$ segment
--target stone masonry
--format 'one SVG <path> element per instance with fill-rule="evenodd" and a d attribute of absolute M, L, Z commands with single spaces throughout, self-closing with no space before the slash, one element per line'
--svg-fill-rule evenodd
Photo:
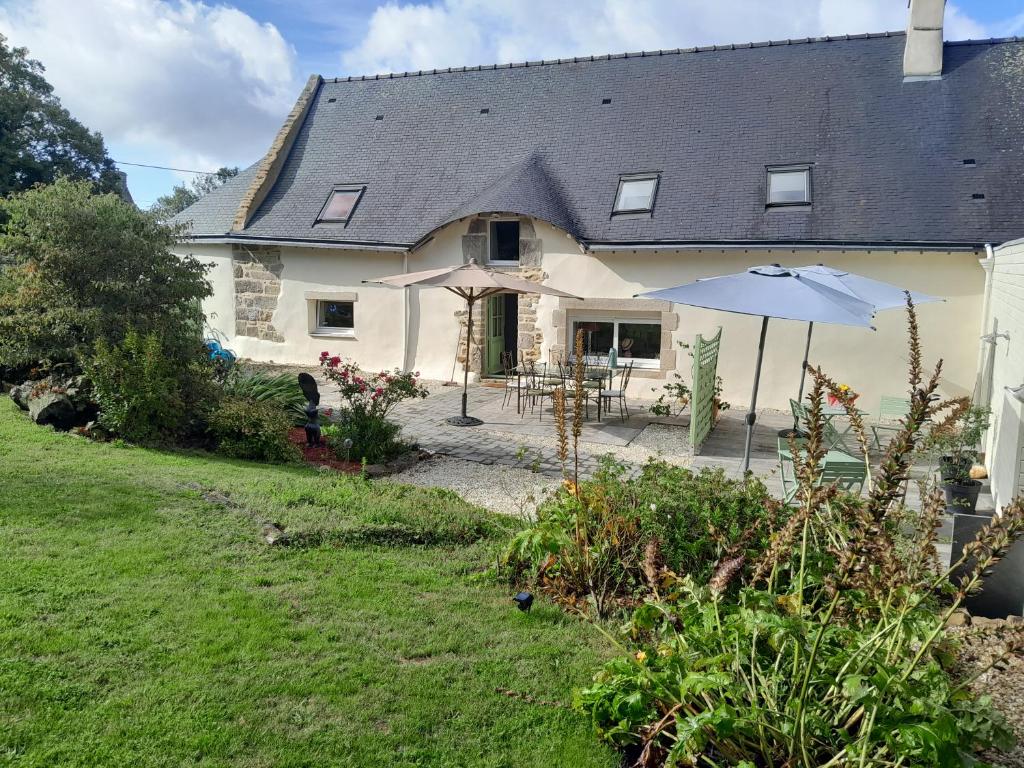
<path fill-rule="evenodd" d="M 284 337 L 277 331 L 272 322 L 281 289 L 281 276 L 283 269 L 280 248 L 271 246 L 248 246 L 232 245 L 235 304 L 235 330 L 237 336 L 247 336 L 275 342 L 284 342 Z"/>
<path fill-rule="evenodd" d="M 540 294 L 521 294 L 518 300 L 518 334 L 517 345 L 522 357 L 529 361 L 537 361 L 540 357 L 543 334 L 537 326 L 537 310 Z M 541 267 L 543 251 L 541 239 L 537 236 L 532 220 L 528 218 L 520 218 L 519 267 L 507 270 L 520 277 L 540 284 L 546 276 Z M 462 237 L 463 257 L 467 263 L 473 257 L 481 264 L 487 264 L 489 219 L 477 217 L 470 222 L 467 234 Z M 486 312 L 486 301 L 474 305 L 469 371 L 483 373 Z M 464 306 L 454 313 L 461 329 L 458 362 L 465 366 L 465 330 L 467 322 L 467 311 Z"/>

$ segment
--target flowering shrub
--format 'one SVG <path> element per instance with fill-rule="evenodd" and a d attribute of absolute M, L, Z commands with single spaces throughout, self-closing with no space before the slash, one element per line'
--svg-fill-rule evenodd
<path fill-rule="evenodd" d="M 336 426 L 325 430 L 328 442 L 339 458 L 370 463 L 381 463 L 391 460 L 409 448 L 399 439 L 400 426 L 387 420 L 387 416 L 396 405 L 405 400 L 426 397 L 429 391 L 419 383 L 419 374 L 395 370 L 370 373 L 362 372 L 355 362 L 331 355 L 326 351 L 321 353 L 319 361 L 327 378 L 338 387 L 342 405 Z M 350 446 L 345 446 L 346 439 L 351 441 Z"/>
<path fill-rule="evenodd" d="M 343 409 L 349 412 L 384 417 L 399 403 L 407 399 L 428 397 L 429 391 L 419 383 L 419 373 L 404 372 L 397 369 L 375 373 L 361 372 L 356 362 L 330 355 L 327 351 L 321 353 L 319 361 L 328 379 L 339 388 Z"/>

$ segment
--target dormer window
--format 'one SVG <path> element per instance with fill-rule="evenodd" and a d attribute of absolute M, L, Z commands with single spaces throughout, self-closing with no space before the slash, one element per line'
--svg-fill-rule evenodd
<path fill-rule="evenodd" d="M 637 174 L 620 177 L 618 189 L 613 210 L 613 214 L 642 213 L 648 213 L 652 211 L 658 185 L 659 178 L 658 174 Z"/>
<path fill-rule="evenodd" d="M 317 218 L 317 223 L 347 223 L 351 217 L 365 189 L 363 186 L 350 186 L 340 187 L 334 188 Z"/>
<path fill-rule="evenodd" d="M 780 166 L 767 168 L 767 206 L 807 205 L 811 204 L 811 172 L 809 164 L 797 166 Z"/>

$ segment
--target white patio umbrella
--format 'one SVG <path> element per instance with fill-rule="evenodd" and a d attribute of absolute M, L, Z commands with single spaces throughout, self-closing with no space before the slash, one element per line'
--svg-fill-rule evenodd
<path fill-rule="evenodd" d="M 474 426 L 482 424 L 481 420 L 467 415 L 468 377 L 473 321 L 473 305 L 480 300 L 497 294 L 543 294 L 576 299 L 580 297 L 515 276 L 506 272 L 483 267 L 477 264 L 476 259 L 471 259 L 466 264 L 412 273 L 401 274 L 363 281 L 397 287 L 419 286 L 444 288 L 466 300 L 468 308 L 466 343 L 466 363 L 464 367 L 464 388 L 461 405 L 461 415 L 448 418 L 447 422 L 455 426 Z"/>
<path fill-rule="evenodd" d="M 802 267 L 794 269 L 800 276 L 870 304 L 877 311 L 905 307 L 908 290 L 897 286 L 819 264 L 812 266 Z M 802 401 L 811 340 L 814 325 L 813 321 L 808 324 L 807 337 L 801 371 L 798 400 Z M 908 291 L 915 305 L 944 301 L 944 299 L 913 291 Z"/>
<path fill-rule="evenodd" d="M 762 317 L 750 405 L 746 418 L 746 432 L 743 461 L 743 473 L 749 469 L 751 444 L 756 417 L 756 403 L 769 318 L 827 323 L 870 328 L 874 308 L 868 302 L 800 274 L 797 270 L 774 265 L 751 267 L 745 272 L 703 279 L 677 287 L 639 294 L 643 297 L 717 310 Z"/>

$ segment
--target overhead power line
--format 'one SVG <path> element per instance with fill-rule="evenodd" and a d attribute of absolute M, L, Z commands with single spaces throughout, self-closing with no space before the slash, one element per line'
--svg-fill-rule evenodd
<path fill-rule="evenodd" d="M 114 164 L 121 165 L 147 168 L 190 173 L 201 175 L 216 175 L 217 171 L 202 171 L 190 169 L 185 169 L 156 165 L 135 163 L 113 160 Z"/>

